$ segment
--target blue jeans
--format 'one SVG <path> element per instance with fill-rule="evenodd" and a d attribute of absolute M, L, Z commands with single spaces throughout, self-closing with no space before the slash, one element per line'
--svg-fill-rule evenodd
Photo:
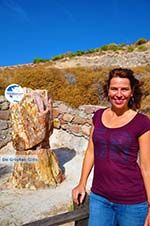
<path fill-rule="evenodd" d="M 137 204 L 129 204 L 131 205 L 125 204 L 120 204 L 111 202 L 107 199 L 92 192 L 90 194 L 89 219 L 89 221 L 88 226 L 117 226 L 115 225 L 124 226 L 144 226 L 144 224 L 148 211 L 148 206 L 147 202 L 145 202 Z"/>

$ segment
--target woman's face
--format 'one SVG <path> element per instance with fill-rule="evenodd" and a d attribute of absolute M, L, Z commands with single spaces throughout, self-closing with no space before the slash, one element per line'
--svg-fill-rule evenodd
<path fill-rule="evenodd" d="M 110 85 L 108 90 L 108 94 L 110 102 L 111 102 L 112 106 L 118 109 L 124 109 L 128 108 L 128 103 L 130 99 L 133 95 L 130 83 L 130 80 L 127 78 L 126 78 L 115 77 L 110 80 Z"/>

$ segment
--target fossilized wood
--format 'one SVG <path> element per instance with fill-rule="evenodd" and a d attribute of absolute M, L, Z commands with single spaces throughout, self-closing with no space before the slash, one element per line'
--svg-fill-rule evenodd
<path fill-rule="evenodd" d="M 52 132 L 53 125 L 52 118 L 52 102 L 48 95 L 47 90 L 37 90 L 25 89 L 26 93 L 20 103 L 14 104 L 10 107 L 11 118 L 12 128 L 12 139 L 13 145 L 16 150 L 16 160 L 14 164 L 14 168 L 10 180 L 14 187 L 21 188 L 27 188 L 34 189 L 47 186 L 54 185 L 61 182 L 64 178 L 61 170 L 59 166 L 58 160 L 54 152 L 50 149 L 49 138 Z M 30 158 L 31 160 L 34 156 L 37 157 L 37 161 L 29 161 Z M 20 158 L 20 161 L 17 160 Z M 25 161 L 22 160 L 25 158 Z"/>
<path fill-rule="evenodd" d="M 15 162 L 14 167 L 13 172 L 10 178 L 10 181 L 14 187 L 21 189 L 24 188 L 34 189 L 43 188 L 50 186 L 54 186 L 63 181 L 64 177 L 59 167 L 58 161 L 56 156 L 52 150 L 48 149 L 40 149 L 35 151 L 31 150 L 26 151 L 16 152 L 16 159 L 22 158 L 21 159 L 25 161 Z M 32 160 L 37 160 L 38 161 L 34 161 Z"/>
<path fill-rule="evenodd" d="M 50 131 L 52 127 L 52 107 L 50 101 L 48 104 L 48 95 L 46 91 L 38 90 L 34 91 L 29 92 L 31 93 L 26 93 L 23 99 L 20 103 L 14 104 L 10 107 L 11 114 L 12 130 L 12 139 L 14 148 L 19 151 L 32 148 L 37 145 L 38 145 L 43 142 L 47 139 L 47 142 L 49 139 Z"/>

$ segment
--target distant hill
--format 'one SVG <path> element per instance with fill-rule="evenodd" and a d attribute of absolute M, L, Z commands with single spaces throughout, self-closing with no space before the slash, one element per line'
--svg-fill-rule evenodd
<path fill-rule="evenodd" d="M 121 45 L 111 44 L 98 48 L 85 51 L 78 51 L 74 53 L 67 53 L 56 56 L 49 60 L 39 59 L 35 59 L 33 64 L 18 65 L 6 67 L 0 67 L 0 94 L 3 94 L 6 87 L 12 83 L 17 83 L 24 87 L 27 87 L 43 89 L 48 89 L 54 100 L 61 100 L 75 107 L 84 104 L 107 104 L 107 100 L 103 97 L 103 88 L 104 81 L 110 69 L 117 67 L 124 67 L 133 69 L 137 77 L 143 81 L 144 81 L 144 98 L 142 106 L 142 110 L 148 114 L 150 111 L 149 102 L 150 104 L 150 41 L 143 39 L 139 39 L 136 43 L 129 45 L 119 44 Z"/>
<path fill-rule="evenodd" d="M 140 40 L 135 43 L 136 44 L 126 45 L 121 44 L 123 45 L 110 44 L 102 47 L 98 49 L 94 49 L 87 51 L 84 52 L 78 51 L 72 55 L 71 53 L 59 55 L 53 58 L 52 59 L 53 65 L 56 67 L 60 68 L 77 67 L 81 66 L 82 67 L 114 67 L 136 67 L 150 64 L 150 41 L 145 41 Z"/>
<path fill-rule="evenodd" d="M 55 56 L 50 59 L 47 59 L 37 58 L 33 60 L 33 63 L 21 65 L 8 66 L 4 67 L 0 67 L 1 69 L 4 68 L 12 68 L 27 65 L 43 64 L 58 68 L 84 67 L 119 67 L 117 66 L 124 67 L 136 67 L 150 64 L 150 41 L 143 38 L 141 38 L 134 43 L 129 45 L 112 43 L 98 48 L 95 48 L 84 51 L 69 52 Z"/>

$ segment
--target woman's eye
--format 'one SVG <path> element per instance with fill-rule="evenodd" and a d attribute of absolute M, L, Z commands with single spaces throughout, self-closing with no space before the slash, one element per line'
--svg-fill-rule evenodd
<path fill-rule="evenodd" d="M 128 91 L 130 89 L 126 88 L 121 89 L 124 91 Z"/>

